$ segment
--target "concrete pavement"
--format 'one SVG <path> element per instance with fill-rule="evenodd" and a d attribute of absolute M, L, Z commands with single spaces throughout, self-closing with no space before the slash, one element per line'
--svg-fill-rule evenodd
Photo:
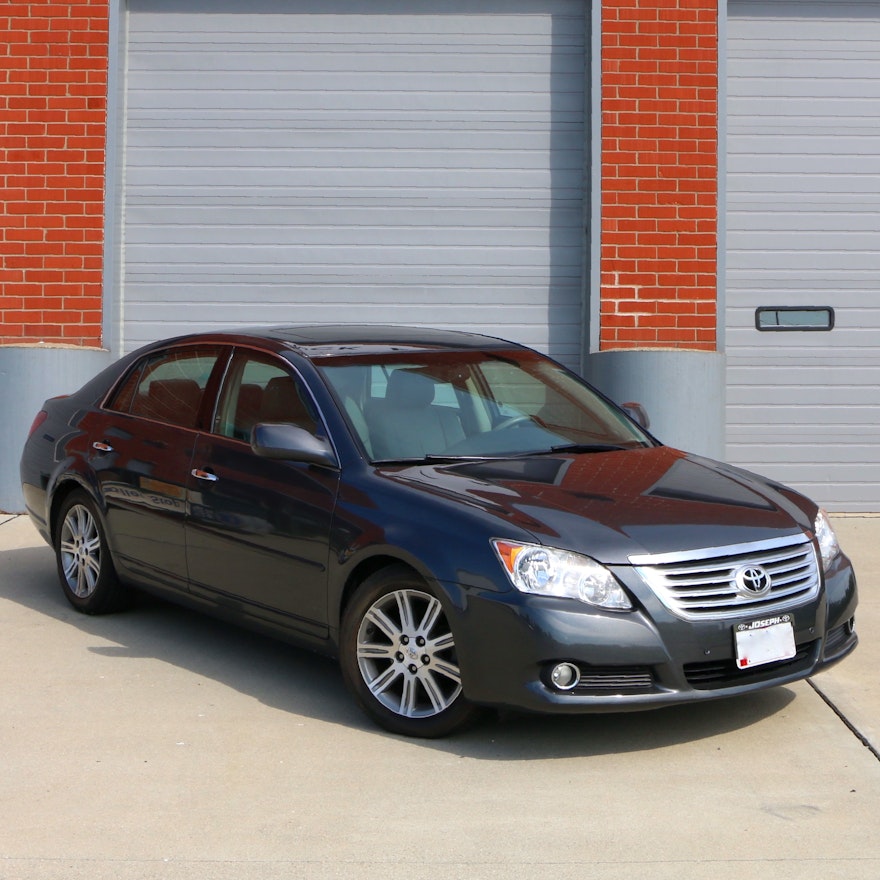
<path fill-rule="evenodd" d="M 812 681 L 739 699 L 638 714 L 560 718 L 507 717 L 490 721 L 462 736 L 439 742 L 405 741 L 372 728 L 349 700 L 334 663 L 150 599 L 126 614 L 90 619 L 70 610 L 57 584 L 52 553 L 24 517 L 0 519 L 0 880 L 148 879 L 245 880 L 406 877 L 412 880 L 591 878 L 706 880 L 870 878 L 880 877 L 880 518 L 836 518 L 840 541 L 855 563 L 862 594 L 856 625 L 863 643 L 851 658 Z"/>

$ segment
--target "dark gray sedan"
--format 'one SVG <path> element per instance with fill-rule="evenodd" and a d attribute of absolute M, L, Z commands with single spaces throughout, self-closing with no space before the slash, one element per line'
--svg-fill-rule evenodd
<path fill-rule="evenodd" d="M 360 706 L 384 728 L 411 736 L 441 736 L 469 724 L 483 706 L 506 706 L 542 712 L 584 712 L 647 708 L 738 694 L 802 679 L 846 656 L 855 646 L 856 579 L 824 513 L 797 492 L 735 468 L 663 446 L 646 431 L 637 408 L 626 413 L 558 364 L 517 344 L 473 334 L 380 327 L 293 327 L 193 335 L 156 343 L 123 358 L 71 396 L 48 400 L 35 420 L 20 466 L 29 515 L 55 551 L 63 593 L 76 609 L 93 615 L 123 607 L 137 587 L 340 658 L 345 681 Z"/>

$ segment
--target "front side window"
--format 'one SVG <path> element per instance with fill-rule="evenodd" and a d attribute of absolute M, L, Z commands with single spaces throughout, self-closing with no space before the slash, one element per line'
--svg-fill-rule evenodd
<path fill-rule="evenodd" d="M 501 352 L 433 352 L 325 358 L 318 365 L 369 457 L 374 461 L 413 460 L 429 457 L 494 457 L 535 454 L 578 447 L 588 449 L 633 448 L 650 445 L 654 442 L 613 406 L 608 404 L 583 382 L 548 359 L 533 352 L 516 350 Z"/>
<path fill-rule="evenodd" d="M 297 425 L 314 434 L 318 432 L 319 419 L 311 398 L 299 379 L 293 376 L 289 368 L 279 361 L 253 352 L 238 351 L 234 355 L 221 393 L 213 428 L 214 433 L 249 443 L 252 429 L 258 423 L 284 423 Z"/>
<path fill-rule="evenodd" d="M 149 355 L 137 364 L 108 404 L 108 409 L 187 428 L 196 428 L 204 393 L 220 353 L 218 347 L 199 347 L 195 348 L 177 348 Z"/>

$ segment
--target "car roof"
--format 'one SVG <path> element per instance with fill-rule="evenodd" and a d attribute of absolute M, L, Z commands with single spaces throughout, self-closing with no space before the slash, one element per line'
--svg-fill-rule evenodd
<path fill-rule="evenodd" d="M 274 342 L 278 349 L 293 349 L 310 358 L 403 351 L 508 349 L 523 347 L 518 344 L 494 337 L 461 331 L 387 325 L 316 325 L 249 327 L 222 331 L 192 334 L 155 344 L 151 348 L 170 343 L 221 342 L 228 344 L 244 344 L 262 342 Z"/>

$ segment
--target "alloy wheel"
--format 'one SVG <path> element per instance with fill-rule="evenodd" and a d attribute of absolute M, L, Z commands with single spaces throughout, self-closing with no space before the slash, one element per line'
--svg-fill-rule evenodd
<path fill-rule="evenodd" d="M 385 594 L 369 606 L 360 623 L 356 647 L 358 668 L 365 684 L 374 698 L 388 710 L 406 718 L 427 718 L 438 714 L 449 708 L 461 694 L 461 680 L 452 633 L 439 601 L 428 593 L 410 589 L 399 589 Z"/>
<path fill-rule="evenodd" d="M 101 571 L 101 538 L 95 518 L 85 506 L 76 503 L 67 513 L 62 524 L 60 536 L 60 558 L 64 577 L 71 592 L 78 598 L 85 599 L 92 595 L 97 587 Z"/>

